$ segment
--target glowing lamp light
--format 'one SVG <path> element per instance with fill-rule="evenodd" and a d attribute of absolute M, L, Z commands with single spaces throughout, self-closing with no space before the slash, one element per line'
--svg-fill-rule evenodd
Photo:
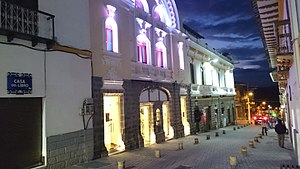
<path fill-rule="evenodd" d="M 265 116 L 262 118 L 265 120 L 269 119 Z"/>
<path fill-rule="evenodd" d="M 254 120 L 257 120 L 257 118 L 258 117 L 254 116 Z"/>

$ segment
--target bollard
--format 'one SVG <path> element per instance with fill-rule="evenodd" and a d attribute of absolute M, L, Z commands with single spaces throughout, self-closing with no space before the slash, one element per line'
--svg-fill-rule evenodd
<path fill-rule="evenodd" d="M 240 128 L 243 128 L 243 126 L 240 126 Z"/>
<path fill-rule="evenodd" d="M 219 136 L 218 132 L 216 132 L 215 135 L 217 138 Z"/>
<path fill-rule="evenodd" d="M 247 156 L 247 147 L 242 147 L 241 150 L 241 152 L 243 156 Z"/>
<path fill-rule="evenodd" d="M 209 140 L 210 139 L 210 135 L 207 135 L 206 138 L 206 140 Z"/>
<path fill-rule="evenodd" d="M 223 134 L 226 134 L 226 130 L 223 130 Z"/>
<path fill-rule="evenodd" d="M 235 126 L 234 128 L 233 126 L 233 130 L 236 130 Z"/>
<path fill-rule="evenodd" d="M 249 141 L 249 147 L 254 148 L 255 148 L 254 143 L 253 141 Z"/>
<path fill-rule="evenodd" d="M 118 169 L 125 169 L 125 161 L 118 161 L 117 163 Z"/>
<path fill-rule="evenodd" d="M 182 150 L 183 148 L 183 143 L 178 143 L 178 150 Z"/>
<path fill-rule="evenodd" d="M 259 143 L 258 137 L 254 137 L 254 141 L 258 143 Z"/>
<path fill-rule="evenodd" d="M 240 129 L 239 125 L 237 128 L 238 129 Z"/>
<path fill-rule="evenodd" d="M 234 168 L 237 166 L 237 157 L 235 156 L 230 156 L 229 159 L 230 166 Z"/>
<path fill-rule="evenodd" d="M 160 158 L 161 156 L 161 151 L 159 150 L 155 150 L 155 156 L 156 158 Z"/>
<path fill-rule="evenodd" d="M 197 138 L 195 138 L 195 140 L 194 144 L 198 144 L 199 143 L 199 139 Z"/>

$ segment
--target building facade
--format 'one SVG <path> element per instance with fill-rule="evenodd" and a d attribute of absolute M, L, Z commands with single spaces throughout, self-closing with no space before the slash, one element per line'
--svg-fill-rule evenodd
<path fill-rule="evenodd" d="M 300 150 L 299 146 L 300 138 L 298 133 L 299 129 L 298 123 L 300 119 L 299 112 L 299 74 L 300 70 L 299 63 L 299 32 L 300 28 L 299 24 L 300 14 L 299 15 L 300 3 L 296 0 L 271 0 L 265 1 L 257 0 L 253 0 L 253 5 L 260 23 L 265 50 L 270 62 L 270 67 L 275 68 L 275 71 L 271 72 L 270 74 L 273 81 L 278 83 L 279 93 L 280 91 L 281 111 L 281 117 L 285 122 L 288 127 L 290 136 L 299 164 L 300 158 L 299 154 Z"/>
<path fill-rule="evenodd" d="M 24 168 L 29 167 L 62 168 L 119 152 L 131 150 L 185 136 L 234 124 L 236 119 L 235 114 L 233 64 L 231 59 L 202 43 L 199 35 L 187 27 L 183 27 L 180 22 L 175 1 L 171 0 L 95 0 L 83 1 L 79 0 L 52 2 L 44 0 L 26 0 L 15 5 L 15 1 L 1 1 L 0 50 L 0 76 L 1 80 L 0 97 L 0 108 L 5 118 L 1 118 L 1 135 L 8 140 L 1 139 L 1 156 L 6 156 L 8 161 L 0 164 L 0 168 Z M 26 140 L 21 145 L 19 140 Z"/>

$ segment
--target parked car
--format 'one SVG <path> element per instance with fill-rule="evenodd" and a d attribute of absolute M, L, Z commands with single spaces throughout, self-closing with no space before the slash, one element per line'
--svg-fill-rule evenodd
<path fill-rule="evenodd" d="M 266 116 L 264 116 L 260 114 L 257 115 L 256 114 L 253 118 L 254 120 L 254 124 L 257 125 L 261 125 L 263 120 L 266 121 L 268 120 L 268 117 Z"/>

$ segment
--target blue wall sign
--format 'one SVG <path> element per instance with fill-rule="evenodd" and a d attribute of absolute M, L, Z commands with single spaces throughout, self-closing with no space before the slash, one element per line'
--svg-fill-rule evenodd
<path fill-rule="evenodd" d="M 7 93 L 10 94 L 15 94 L 19 95 L 28 94 L 32 94 L 32 74 L 30 73 L 22 73 L 12 72 L 8 72 L 7 75 Z"/>

